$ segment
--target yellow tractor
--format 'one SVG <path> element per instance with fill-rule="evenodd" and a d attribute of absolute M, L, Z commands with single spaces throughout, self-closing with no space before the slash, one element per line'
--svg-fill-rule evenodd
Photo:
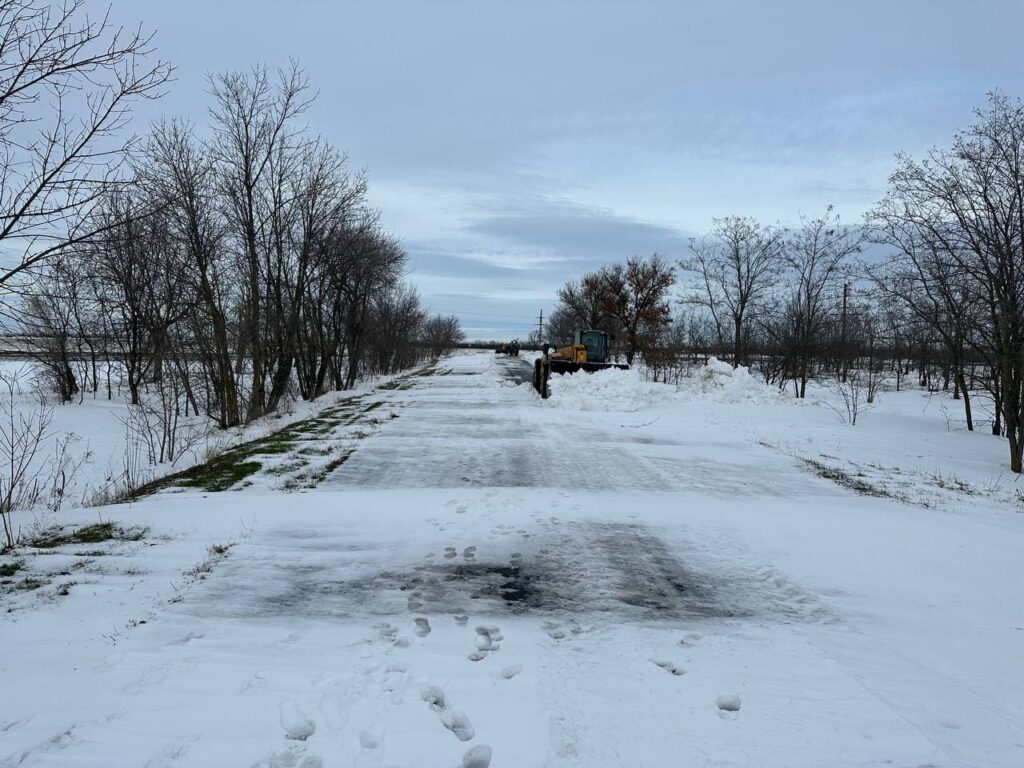
<path fill-rule="evenodd" d="M 534 370 L 534 386 L 544 399 L 550 395 L 548 384 L 551 374 L 571 374 L 579 371 L 590 372 L 612 368 L 629 369 L 628 365 L 609 362 L 610 353 L 609 336 L 606 332 L 592 329 L 576 331 L 572 344 L 552 350 L 548 345 L 544 345 L 542 356 L 535 361 Z"/>

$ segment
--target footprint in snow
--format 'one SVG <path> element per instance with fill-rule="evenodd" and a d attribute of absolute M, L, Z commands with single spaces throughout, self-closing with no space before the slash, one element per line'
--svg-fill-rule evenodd
<path fill-rule="evenodd" d="M 469 615 L 465 614 L 454 614 L 453 618 L 456 624 L 460 626 L 465 626 L 468 622 Z"/>
<path fill-rule="evenodd" d="M 396 666 L 392 665 L 385 670 L 385 676 L 382 682 L 382 689 L 388 693 L 395 693 L 402 690 L 406 681 L 406 669 L 405 665 Z"/>
<path fill-rule="evenodd" d="M 471 661 L 479 661 L 485 658 L 488 653 L 499 650 L 500 646 L 499 641 L 503 639 L 500 628 L 494 625 L 480 625 L 475 628 L 476 633 L 474 641 L 477 650 L 469 654 L 468 657 Z"/>
<path fill-rule="evenodd" d="M 411 641 L 407 636 L 398 636 L 399 628 L 387 622 L 372 626 L 375 632 L 374 640 L 386 643 L 391 643 L 394 647 L 401 648 L 406 648 L 411 645 Z"/>
<path fill-rule="evenodd" d="M 507 680 L 517 676 L 522 672 L 522 665 L 511 665 L 502 669 L 500 674 L 502 678 Z"/>
<path fill-rule="evenodd" d="M 359 732 L 358 738 L 360 746 L 364 749 L 371 750 L 375 750 L 379 748 L 383 740 L 383 735 L 381 729 L 365 729 Z"/>
<path fill-rule="evenodd" d="M 476 553 L 476 546 L 469 546 L 464 549 L 463 554 L 464 559 L 471 561 L 475 559 Z"/>
<path fill-rule="evenodd" d="M 564 639 L 567 635 L 566 631 L 562 627 L 562 626 L 556 622 L 547 621 L 542 624 L 542 627 L 551 639 L 558 640 Z"/>
<path fill-rule="evenodd" d="M 652 660 L 654 664 L 676 676 L 681 676 L 686 674 L 686 670 L 672 662 L 667 660 Z"/>
<path fill-rule="evenodd" d="M 720 695 L 717 699 L 717 704 L 719 711 L 719 716 L 725 719 L 737 719 L 741 706 L 741 700 L 739 695 L 733 694 L 728 695 Z"/>
<path fill-rule="evenodd" d="M 702 638 L 702 635 L 695 633 L 689 633 L 679 640 L 679 645 L 686 647 L 697 645 Z"/>
<path fill-rule="evenodd" d="M 427 686 L 421 690 L 421 699 L 429 705 L 432 710 L 440 712 L 446 709 L 446 701 L 444 692 L 439 688 L 435 686 Z"/>
<path fill-rule="evenodd" d="M 461 710 L 455 709 L 451 709 L 443 712 L 441 716 L 441 720 L 444 727 L 451 731 L 459 740 L 464 742 L 472 740 L 475 735 L 475 730 L 468 718 Z"/>
<path fill-rule="evenodd" d="M 500 628 L 495 625 L 480 625 L 475 628 L 476 636 L 474 641 L 478 650 L 483 651 L 494 651 L 500 649 L 500 642 L 503 638 Z"/>
<path fill-rule="evenodd" d="M 489 768 L 491 762 L 492 754 L 491 746 L 483 745 L 478 745 L 469 749 L 464 755 L 462 761 L 462 768 Z"/>
<path fill-rule="evenodd" d="M 431 628 L 428 619 L 424 617 L 416 617 L 414 620 L 416 627 L 414 631 L 417 636 L 422 638 L 427 636 L 431 633 Z"/>
<path fill-rule="evenodd" d="M 299 741 L 305 741 L 316 732 L 315 722 L 309 718 L 291 701 L 285 701 L 280 704 L 279 712 L 281 726 L 285 732 L 286 739 Z"/>
<path fill-rule="evenodd" d="M 360 732 L 358 739 L 361 748 L 354 761 L 355 768 L 377 768 L 383 763 L 383 755 L 380 747 L 383 740 L 383 731 L 379 729 L 367 729 Z"/>
<path fill-rule="evenodd" d="M 452 546 L 449 546 L 445 548 L 444 554 L 444 558 L 449 559 L 456 558 L 457 554 L 456 548 Z"/>

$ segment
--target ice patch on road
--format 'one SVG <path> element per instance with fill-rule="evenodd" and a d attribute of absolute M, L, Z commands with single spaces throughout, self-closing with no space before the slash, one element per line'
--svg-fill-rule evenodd
<path fill-rule="evenodd" d="M 459 559 L 439 561 L 412 557 L 403 562 L 392 559 L 384 569 L 375 551 L 349 552 L 295 562 L 276 560 L 272 578 L 263 579 L 259 588 L 253 588 L 250 571 L 227 569 L 188 604 L 189 613 L 199 616 L 323 618 L 381 617 L 364 642 L 394 649 L 409 647 L 413 639 L 399 634 L 398 621 L 409 622 L 410 597 L 415 595 L 417 617 L 451 615 L 457 627 L 467 625 L 469 616 L 484 617 L 531 614 L 555 623 L 548 633 L 554 640 L 570 637 L 569 617 L 604 617 L 615 620 L 669 621 L 731 619 L 759 616 L 785 622 L 831 623 L 837 619 L 817 597 L 769 566 L 729 566 L 682 538 L 663 539 L 658 531 L 638 523 L 575 521 L 570 529 L 561 523 L 544 521 L 538 528 L 528 549 L 511 552 L 502 544 L 482 545 L 472 563 Z M 466 653 L 476 662 L 497 651 L 502 641 L 500 628 L 484 623 L 476 627 Z"/>

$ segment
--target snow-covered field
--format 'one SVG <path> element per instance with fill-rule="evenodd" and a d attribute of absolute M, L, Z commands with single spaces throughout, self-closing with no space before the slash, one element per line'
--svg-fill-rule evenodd
<path fill-rule="evenodd" d="M 331 425 L 330 439 L 345 443 L 347 459 L 303 493 L 272 480 L 289 455 L 226 492 L 171 489 L 129 506 L 60 513 L 80 524 L 108 521 L 125 527 L 124 539 L 23 552 L 17 579 L 35 578 L 42 586 L 4 594 L 0 619 L 0 766 L 402 766 L 409 768 L 680 766 L 867 766 L 993 768 L 1024 766 L 1024 517 L 1000 438 L 949 429 L 938 402 L 917 392 L 888 393 L 851 428 L 822 404 L 794 402 L 726 370 L 702 372 L 680 389 L 643 383 L 630 372 L 555 380 L 548 402 L 514 381 L 525 361 L 471 353 L 446 360 L 434 375 L 405 377 L 394 388 L 367 393 L 362 421 Z M 297 455 L 311 448 L 303 441 L 287 447 Z"/>
<path fill-rule="evenodd" d="M 387 376 L 361 382 L 350 391 L 329 393 L 314 402 L 290 401 L 281 410 L 244 426 L 222 431 L 203 416 L 182 417 L 182 433 L 192 434 L 193 440 L 182 441 L 183 449 L 175 459 L 153 464 L 149 462 L 144 438 L 129 427 L 130 415 L 126 384 L 115 390 L 109 399 L 105 391 L 84 393 L 72 403 L 60 405 L 38 380 L 39 367 L 35 362 L 7 359 L 0 362 L 0 374 L 15 380 L 14 404 L 15 418 L 28 417 L 40 409 L 40 394 L 51 421 L 32 467 L 44 478 L 58 461 L 58 454 L 62 447 L 66 448 L 68 468 L 64 504 L 86 506 L 100 498 L 122 489 L 126 469 L 131 469 L 140 483 L 193 466 L 209 455 L 241 442 L 261 437 L 290 423 L 304 419 L 346 398 L 366 392 L 394 377 Z M 23 526 L 49 523 L 59 518 L 49 514 L 43 503 L 29 515 L 21 515 Z M 0 403 L 9 396 L 6 387 L 0 386 Z M 153 401 L 154 395 L 142 393 Z"/>

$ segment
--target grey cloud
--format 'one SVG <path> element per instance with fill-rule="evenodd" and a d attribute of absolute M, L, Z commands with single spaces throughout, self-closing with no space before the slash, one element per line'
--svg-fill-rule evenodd
<path fill-rule="evenodd" d="M 502 266 L 467 255 L 449 251 L 438 250 L 439 244 L 427 244 L 409 240 L 403 244 L 410 257 L 410 268 L 416 272 L 438 276 L 476 278 L 486 278 L 502 280 L 513 279 L 520 275 L 520 269 Z"/>
<path fill-rule="evenodd" d="M 539 203 L 534 210 L 508 214 L 491 214 L 470 225 L 467 230 L 485 241 L 489 240 L 551 255 L 551 262 L 584 261 L 596 263 L 658 252 L 671 257 L 681 256 L 685 252 L 688 240 L 685 234 L 667 227 L 636 221 L 605 211 L 574 206 L 552 205 L 548 208 Z"/>
<path fill-rule="evenodd" d="M 877 199 L 897 150 L 919 153 L 970 121 L 970 109 L 994 86 L 1024 96 L 1017 41 L 1024 18 L 1024 3 L 1001 0 L 863 0 L 860 4 L 819 3 L 811 13 L 805 0 L 758 3 L 747 0 L 559 0 L 520 0 L 514 3 L 443 0 L 309 0 L 289 3 L 246 0 L 113 0 L 116 21 L 157 29 L 156 47 L 178 67 L 168 98 L 139 106 L 142 122 L 164 112 L 206 122 L 205 74 L 265 62 L 273 67 L 298 57 L 321 96 L 307 116 L 311 126 L 349 153 L 353 166 L 369 168 L 371 186 L 384 190 L 374 201 L 405 242 L 426 303 L 463 314 L 467 328 L 511 327 L 552 302 L 558 285 L 608 261 L 658 250 L 673 258 L 686 254 L 687 234 L 702 234 L 714 216 L 739 213 L 792 225 L 800 213 L 816 215 L 830 202 L 852 223 Z M 436 209 L 423 213 L 423 199 L 409 190 L 436 192 Z M 100 12 L 107 0 L 87 0 Z"/>

